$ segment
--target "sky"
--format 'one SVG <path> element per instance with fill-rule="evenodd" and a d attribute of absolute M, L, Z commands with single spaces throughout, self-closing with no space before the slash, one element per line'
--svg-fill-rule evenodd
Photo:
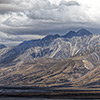
<path fill-rule="evenodd" d="M 57 34 L 62 35 L 66 33 L 71 30 L 75 30 L 76 31 L 82 28 L 88 29 L 94 33 L 96 33 L 100 34 L 100 0 L 0 0 L 0 42 L 1 44 L 12 45 L 16 45 L 24 41 L 34 39 L 39 39 L 49 34 Z"/>

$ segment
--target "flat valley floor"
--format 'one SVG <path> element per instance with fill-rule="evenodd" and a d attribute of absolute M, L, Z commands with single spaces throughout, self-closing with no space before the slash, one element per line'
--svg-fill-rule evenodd
<path fill-rule="evenodd" d="M 52 100 L 54 99 L 58 100 L 65 99 L 71 100 L 76 99 L 78 100 L 83 99 L 87 100 L 85 99 L 93 99 L 97 100 L 95 99 L 100 99 L 100 90 L 98 89 L 99 90 L 91 89 L 56 89 L 40 88 L 41 89 L 37 88 L 32 88 L 34 89 L 30 88 L 3 88 L 3 86 L 0 90 L 0 100 L 18 100 L 16 99 L 21 100 L 40 100 L 40 98 L 43 98 L 43 100 L 50 100 L 48 99 Z"/>

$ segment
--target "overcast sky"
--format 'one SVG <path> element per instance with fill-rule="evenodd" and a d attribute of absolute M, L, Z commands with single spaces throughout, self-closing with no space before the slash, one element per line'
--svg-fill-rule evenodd
<path fill-rule="evenodd" d="M 3 43 L 9 45 L 13 45 L 21 43 L 21 42 L 26 40 L 42 38 L 46 35 L 51 34 L 55 34 L 57 33 L 61 35 L 69 31 L 70 30 L 77 30 L 83 28 L 89 29 L 89 30 L 94 32 L 95 33 L 100 33 L 100 0 L 0 0 L 0 43 Z"/>

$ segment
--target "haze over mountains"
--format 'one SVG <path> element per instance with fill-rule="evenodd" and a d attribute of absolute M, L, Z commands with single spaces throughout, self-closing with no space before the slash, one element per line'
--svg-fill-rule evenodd
<path fill-rule="evenodd" d="M 100 81 L 100 54 L 100 35 L 93 34 L 87 30 L 83 29 L 82 29 L 77 32 L 71 31 L 68 33 L 62 36 L 58 35 L 59 34 L 53 35 L 49 35 L 41 39 L 26 41 L 25 41 L 17 46 L 10 48 L 7 47 L 2 45 L 0 47 L 0 74 L 0 85 L 3 86 L 42 86 L 40 87 L 49 86 L 57 86 L 62 87 L 60 86 L 67 87 L 100 87 L 99 83 Z"/>

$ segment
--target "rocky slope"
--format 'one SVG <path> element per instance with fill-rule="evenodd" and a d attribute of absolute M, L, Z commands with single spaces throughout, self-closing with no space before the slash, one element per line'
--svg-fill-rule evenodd
<path fill-rule="evenodd" d="M 77 32 L 70 31 L 70 32 L 63 36 L 55 35 L 50 35 L 45 37 L 45 38 L 37 40 L 26 41 L 17 46 L 10 49 L 7 49 L 5 52 L 1 53 L 0 60 L 0 86 L 29 86 L 50 87 L 70 87 L 79 87 L 92 88 L 90 87 L 100 88 L 99 81 L 100 83 L 100 35 L 94 35 L 90 32 L 86 30 L 82 29 Z"/>
<path fill-rule="evenodd" d="M 0 64 L 7 64 L 13 62 L 17 62 L 21 61 L 23 62 L 27 62 L 31 60 L 43 57 L 48 58 L 62 59 L 66 59 L 78 54 L 87 50 L 92 47 L 93 47 L 99 43 L 100 41 L 100 35 L 94 35 L 90 32 L 84 29 L 83 29 L 76 32 L 70 31 L 70 32 L 63 36 L 60 36 L 56 34 L 57 35 L 49 35 L 42 39 L 37 40 L 25 41 L 17 46 L 16 46 L 7 52 L 3 54 L 0 58 L 1 60 L 0 59 Z"/>
<path fill-rule="evenodd" d="M 83 53 L 78 55 L 74 57 L 69 58 L 65 60 L 58 60 L 51 58 L 41 58 L 34 60 L 31 61 L 26 63 L 22 63 L 21 65 L 12 66 L 5 68 L 1 68 L 0 71 L 0 85 L 3 86 L 33 86 L 46 87 L 50 87 L 54 86 L 59 87 L 65 87 L 63 88 L 72 87 L 77 88 L 81 87 L 88 88 L 86 87 L 91 88 L 93 87 L 98 88 L 96 87 L 100 88 L 100 83 L 99 85 L 100 79 L 100 45 L 97 45 L 96 47 L 90 50 L 87 50 L 86 53 Z"/>

